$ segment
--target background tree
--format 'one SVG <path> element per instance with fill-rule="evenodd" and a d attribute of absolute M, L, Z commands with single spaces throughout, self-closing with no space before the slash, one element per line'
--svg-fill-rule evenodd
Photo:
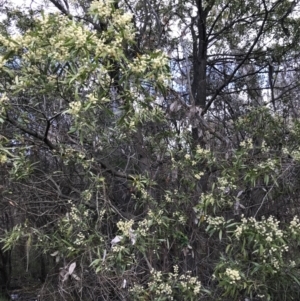
<path fill-rule="evenodd" d="M 198 1 L 165 3 L 152 1 L 64 1 L 52 0 L 48 6 L 18 8 L 3 2 L 0 43 L 1 60 L 1 145 L 0 152 L 2 201 L 0 271 L 4 290 L 21 282 L 41 280 L 45 285 L 36 288 L 43 300 L 225 300 L 237 299 L 268 300 L 293 300 L 299 298 L 298 245 L 299 238 L 298 201 L 299 140 L 298 103 L 298 34 L 297 2 L 279 1 L 255 1 L 244 3 L 236 1 Z"/>

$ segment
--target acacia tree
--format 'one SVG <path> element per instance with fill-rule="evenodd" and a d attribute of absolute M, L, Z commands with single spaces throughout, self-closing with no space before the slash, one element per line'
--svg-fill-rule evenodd
<path fill-rule="evenodd" d="M 291 300 L 299 298 L 297 249 L 299 240 L 298 199 L 299 125 L 295 111 L 297 104 L 297 19 L 291 15 L 298 3 L 256 1 L 244 3 L 234 2 L 157 3 L 153 1 L 130 2 L 102 1 L 72 3 L 52 0 L 57 11 L 52 15 L 40 9 L 23 10 L 2 6 L 6 16 L 1 25 L 1 158 L 3 198 L 1 204 L 4 213 L 1 228 L 11 230 L 6 235 L 2 230 L 1 277 L 9 284 L 9 251 L 13 247 L 13 257 L 24 253 L 23 269 L 34 274 L 38 270 L 32 258 L 39 258 L 41 270 L 39 274 L 46 284 L 40 293 L 44 299 L 165 300 L 219 300 L 248 298 L 266 300 Z M 275 40 L 276 34 L 284 37 L 279 43 L 265 47 L 266 42 Z M 172 28 L 179 32 L 178 37 L 171 32 Z M 168 56 L 155 48 L 168 51 Z M 56 265 L 49 260 L 55 257 Z"/>

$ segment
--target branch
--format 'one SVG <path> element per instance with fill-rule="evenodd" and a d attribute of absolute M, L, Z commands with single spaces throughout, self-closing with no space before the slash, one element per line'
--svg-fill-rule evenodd
<path fill-rule="evenodd" d="M 133 176 L 127 174 L 119 171 L 116 171 L 111 167 L 104 163 L 100 161 L 96 161 L 101 165 L 101 168 L 103 168 L 105 172 L 109 173 L 114 176 L 116 177 L 123 178 L 129 180 L 133 180 Z M 94 170 L 98 172 L 100 170 L 96 170 L 96 169 Z"/>
<path fill-rule="evenodd" d="M 57 146 L 55 145 L 47 138 L 48 128 L 50 121 L 48 121 L 47 128 L 44 134 L 44 135 L 29 129 L 22 126 L 14 120 L 10 118 L 8 114 L 6 114 L 6 120 L 20 130 L 25 133 L 29 135 L 38 139 L 43 142 L 52 150 L 56 150 Z M 98 161 L 98 162 L 104 170 L 104 172 L 106 172 L 116 177 L 123 178 L 128 180 L 132 180 L 133 176 L 127 174 L 119 171 L 116 171 L 112 168 L 106 164 L 100 161 Z M 99 172 L 99 170 L 93 167 L 94 171 Z"/>
<path fill-rule="evenodd" d="M 70 15 L 69 11 L 65 9 L 63 5 L 62 5 L 60 1 L 54 0 L 50 0 L 50 2 L 64 14 L 67 16 L 71 16 Z M 65 3 L 66 5 L 66 2 Z"/>
<path fill-rule="evenodd" d="M 29 129 L 22 126 L 14 120 L 9 117 L 8 112 L 6 115 L 6 120 L 20 130 L 25 133 L 42 141 L 52 150 L 57 149 L 57 147 L 44 135 L 39 134 L 39 133 Z"/>
<path fill-rule="evenodd" d="M 268 11 L 264 1 L 265 10 L 265 14 L 264 19 L 256 38 L 255 39 L 252 45 L 249 49 L 247 53 L 243 59 L 234 70 L 232 73 L 224 83 L 217 89 L 215 93 L 212 97 L 208 102 L 208 103 L 203 110 L 201 114 L 202 115 L 204 115 L 210 107 L 219 94 L 223 89 L 223 88 L 227 86 L 233 78 L 237 71 L 242 67 L 245 62 L 249 57 L 252 51 L 257 43 L 263 32 L 264 27 L 267 20 L 268 15 Z"/>

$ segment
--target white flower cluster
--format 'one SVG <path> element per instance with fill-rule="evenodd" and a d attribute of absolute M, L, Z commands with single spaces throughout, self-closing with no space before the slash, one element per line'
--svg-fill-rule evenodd
<path fill-rule="evenodd" d="M 225 177 L 219 177 L 218 180 L 218 187 L 221 191 L 226 192 L 230 190 L 231 189 L 236 189 L 236 185 L 235 185 L 229 180 Z"/>
<path fill-rule="evenodd" d="M 170 194 L 166 194 L 165 197 L 165 199 L 167 203 L 171 203 L 172 202 L 172 198 L 171 198 Z"/>
<path fill-rule="evenodd" d="M 163 294 L 164 295 L 170 296 L 172 295 L 172 288 L 170 284 L 166 283 L 160 283 L 157 287 L 156 285 L 156 289 L 159 296 Z M 170 300 L 174 299 L 171 297 Z"/>
<path fill-rule="evenodd" d="M 204 206 L 202 207 L 207 207 L 209 205 L 213 205 L 217 202 L 216 201 L 212 193 L 203 194 L 202 192 L 200 199 L 201 200 L 200 203 Z"/>
<path fill-rule="evenodd" d="M 91 29 L 79 22 L 73 20 L 69 20 L 67 16 L 61 16 L 57 14 L 45 15 L 36 21 L 41 25 L 34 31 L 29 31 L 24 35 L 14 36 L 9 39 L 0 35 L 0 43 L 10 50 L 16 51 L 26 48 L 26 54 L 22 59 L 22 64 L 30 66 L 32 60 L 36 61 L 45 59 L 45 57 L 60 61 L 65 61 L 75 54 L 70 49 L 78 49 L 85 48 L 83 53 L 79 52 L 76 54 L 79 68 L 84 74 L 85 70 L 90 70 L 91 61 L 87 60 L 86 49 L 94 55 L 104 57 L 108 55 L 115 56 L 116 59 L 122 56 L 122 42 L 125 38 L 128 42 L 134 40 L 133 26 L 130 23 L 133 15 L 125 13 L 118 9 L 114 9 L 112 0 L 103 1 L 93 1 L 90 7 L 90 14 L 106 17 L 110 16 L 110 22 L 107 30 L 102 33 L 100 38 Z M 2 56 L 0 59 L 0 66 L 6 63 Z M 80 64 L 86 59 L 85 68 Z M 44 45 L 45 38 L 49 43 L 48 45 Z M 115 30 L 116 25 L 121 30 Z"/>
<path fill-rule="evenodd" d="M 296 266 L 296 262 L 291 260 L 290 261 L 290 265 L 292 268 Z"/>
<path fill-rule="evenodd" d="M 134 58 L 133 62 L 129 64 L 129 70 L 130 68 L 131 72 L 138 73 L 145 73 L 148 67 L 149 69 L 150 65 L 149 63 L 150 59 L 150 56 L 147 54 Z"/>
<path fill-rule="evenodd" d="M 141 198 L 145 200 L 149 199 L 147 200 L 151 199 L 151 195 L 149 193 L 145 188 L 141 187 L 139 190 L 140 194 L 141 194 Z"/>
<path fill-rule="evenodd" d="M 87 98 L 92 105 L 93 103 L 93 105 L 97 103 L 98 99 L 98 97 L 97 99 L 93 93 L 91 93 L 87 95 Z"/>
<path fill-rule="evenodd" d="M 181 288 L 184 293 L 188 290 L 193 293 L 194 296 L 198 296 L 200 292 L 201 288 L 201 282 L 197 278 L 190 275 L 192 273 L 189 271 L 183 275 L 179 276 L 179 269 L 176 264 L 174 267 L 174 273 L 168 273 L 168 277 L 163 277 L 163 274 L 159 271 L 151 270 L 152 277 L 152 281 L 148 285 L 149 288 L 155 288 L 155 294 L 158 296 L 165 295 L 169 296 L 168 300 L 173 300 L 173 288 L 174 282 Z"/>
<path fill-rule="evenodd" d="M 258 294 L 257 297 L 258 298 L 262 299 L 266 296 L 262 294 Z"/>
<path fill-rule="evenodd" d="M 21 47 L 20 42 L 19 44 L 20 36 L 15 36 L 14 41 L 14 42 L 10 39 L 6 39 L 8 38 L 0 34 L 0 44 L 8 48 L 12 51 L 18 51 Z M 3 65 L 5 61 L 3 58 L 4 58 L 2 55 L 2 61 Z"/>
<path fill-rule="evenodd" d="M 174 211 L 176 212 L 173 212 L 173 217 L 177 219 L 176 220 L 181 224 L 184 225 L 186 224 L 186 220 L 187 220 L 186 216 L 183 215 L 182 212 L 178 211 Z"/>
<path fill-rule="evenodd" d="M 161 271 L 157 271 L 153 269 L 151 271 L 152 279 L 153 280 L 148 283 L 148 285 L 149 288 L 154 288 L 155 286 L 155 293 L 159 296 L 163 294 L 168 296 L 172 296 L 172 287 L 168 283 L 164 281 L 163 276 Z M 172 298 L 169 299 L 172 300 Z"/>
<path fill-rule="evenodd" d="M 141 220 L 143 221 L 138 222 L 138 226 L 137 231 L 141 236 L 146 237 L 149 233 L 149 221 L 146 219 Z"/>
<path fill-rule="evenodd" d="M 130 237 L 130 232 L 132 231 L 132 227 L 134 223 L 133 219 L 128 221 L 119 221 L 117 224 L 118 229 L 122 232 L 124 236 Z"/>
<path fill-rule="evenodd" d="M 156 51 L 157 57 L 151 59 L 151 65 L 154 70 L 163 68 L 168 65 L 168 58 L 164 55 L 166 54 L 159 52 L 161 51 Z"/>
<path fill-rule="evenodd" d="M 112 6 L 114 2 L 113 0 L 105 0 L 107 1 L 99 0 L 101 1 L 96 0 L 98 1 L 93 1 L 90 6 L 90 9 L 91 13 L 96 14 L 103 18 L 106 18 L 111 16 L 113 10 L 113 6 Z"/>
<path fill-rule="evenodd" d="M 227 268 L 225 272 L 225 274 L 230 280 L 230 284 L 234 284 L 238 281 L 242 279 L 241 278 L 239 271 L 234 269 L 228 268 Z"/>
<path fill-rule="evenodd" d="M 207 223 L 213 227 L 213 228 L 218 229 L 224 225 L 225 224 L 225 220 L 224 217 L 214 217 L 208 216 L 207 219 Z"/>
<path fill-rule="evenodd" d="M 52 15 L 43 15 L 43 17 L 38 20 L 40 27 L 39 32 L 32 34 L 29 30 L 26 35 L 25 35 L 20 38 L 20 42 L 22 46 L 27 48 L 26 58 L 30 60 L 37 60 L 42 59 L 47 56 L 55 60 L 61 60 L 63 61 L 69 59 L 70 55 L 69 49 L 65 42 L 70 40 L 70 38 L 73 38 L 74 45 L 82 46 L 86 39 L 87 33 L 88 31 L 84 29 L 82 25 L 70 21 L 66 16 L 62 16 L 57 14 Z M 45 47 L 39 47 L 41 43 L 40 35 L 47 36 L 48 42 L 49 40 L 49 45 Z M 60 26 L 55 28 L 54 22 Z M 78 34 L 78 40 L 76 35 Z"/>
<path fill-rule="evenodd" d="M 293 150 L 290 154 L 294 160 L 299 162 L 300 160 L 300 150 L 299 148 L 294 150 Z"/>
<path fill-rule="evenodd" d="M 191 158 L 190 154 L 185 154 L 185 158 L 186 160 L 190 160 Z"/>
<path fill-rule="evenodd" d="M 79 101 L 74 101 L 70 103 L 69 106 L 70 107 L 68 111 L 67 112 L 75 117 L 79 117 L 79 114 L 82 108 L 82 103 Z"/>
<path fill-rule="evenodd" d="M 275 271 L 278 270 L 279 270 L 280 266 L 279 260 L 276 258 L 272 257 L 270 260 L 271 265 L 274 267 Z"/>
<path fill-rule="evenodd" d="M 192 277 L 189 272 L 185 275 L 181 275 L 179 278 L 179 285 L 185 289 L 183 290 L 192 289 L 194 295 L 197 296 L 200 292 L 201 286 L 201 282 L 197 280 L 197 278 L 196 277 Z"/>
<path fill-rule="evenodd" d="M 262 220 L 258 222 L 255 218 L 251 217 L 247 219 L 246 218 L 242 218 L 242 223 L 236 228 L 235 232 L 234 232 L 237 239 L 240 239 L 241 235 L 249 229 L 253 229 L 261 235 L 265 237 L 268 241 L 272 241 L 274 237 L 274 239 L 283 237 L 283 231 L 279 229 L 279 223 L 281 223 L 272 216 L 271 215 L 268 219 L 262 218 Z"/>
<path fill-rule="evenodd" d="M 267 161 L 259 163 L 257 166 L 259 169 L 263 169 L 274 170 L 277 168 L 277 161 L 276 159 L 268 158 Z"/>
<path fill-rule="evenodd" d="M 123 38 L 129 41 L 133 41 L 135 36 L 132 24 L 131 23 L 133 15 L 129 13 L 125 13 L 119 9 L 115 9 L 112 0 L 105 1 L 101 0 L 99 1 L 92 1 L 90 8 L 90 14 L 95 17 L 99 17 L 101 19 L 105 19 L 108 25 L 107 38 L 112 35 L 115 36 L 114 41 L 117 41 L 120 37 L 120 41 L 116 43 L 116 46 L 121 47 L 120 43 Z"/>
<path fill-rule="evenodd" d="M 248 150 L 253 149 L 253 144 L 252 139 L 249 138 L 245 140 L 240 143 L 240 147 L 241 147 Z"/>
<path fill-rule="evenodd" d="M 135 295 L 141 295 L 145 290 L 143 286 L 138 284 L 134 284 L 132 288 L 129 289 L 129 291 Z"/>
<path fill-rule="evenodd" d="M 71 200 L 68 200 L 68 203 L 72 205 L 71 206 L 70 212 L 68 212 L 63 220 L 63 221 L 68 223 L 68 222 L 72 221 L 77 224 L 81 222 L 82 222 L 82 214 L 84 217 L 88 217 L 89 216 L 89 212 L 88 209 L 81 213 L 77 207 L 76 206 Z"/>
<path fill-rule="evenodd" d="M 113 247 L 112 245 L 112 250 L 114 253 L 118 253 L 123 251 L 124 249 L 125 251 L 125 246 L 118 245 L 114 245 Z"/>
<path fill-rule="evenodd" d="M 76 241 L 75 239 L 74 244 L 80 246 L 78 245 L 83 245 L 84 243 L 85 237 L 83 233 L 81 232 L 79 232 L 76 237 Z"/>
<path fill-rule="evenodd" d="M 300 233 L 300 221 L 297 215 L 296 215 L 290 223 L 289 228 L 291 232 L 291 233 L 295 235 Z"/>
<path fill-rule="evenodd" d="M 133 18 L 132 14 L 128 13 L 123 13 L 122 15 L 119 11 L 118 13 L 114 14 L 114 18 L 113 20 L 114 24 L 118 25 L 120 27 L 124 27 L 129 23 L 132 21 L 132 16 Z"/>
<path fill-rule="evenodd" d="M 178 265 L 174 265 L 173 267 L 174 273 L 172 273 L 174 274 L 170 273 L 171 278 L 173 275 L 174 277 L 178 277 L 179 269 Z"/>
<path fill-rule="evenodd" d="M 74 204 L 72 204 L 70 213 L 69 214 L 70 219 L 77 223 L 81 222 L 81 218 L 78 210 Z"/>
<path fill-rule="evenodd" d="M 99 217 L 102 218 L 103 218 L 106 212 L 106 209 L 103 209 L 99 211 Z"/>
<path fill-rule="evenodd" d="M 174 268 L 174 273 L 170 272 L 167 274 L 162 274 L 162 272 L 152 269 L 150 273 L 151 273 L 152 279 L 148 283 L 148 290 L 147 288 L 137 284 L 134 285 L 130 292 L 139 297 L 139 300 L 144 300 L 144 296 L 149 296 L 149 292 L 154 295 L 155 300 L 164 296 L 164 300 L 174 300 L 174 294 L 178 295 L 178 288 L 181 292 L 186 294 L 187 292 L 194 297 L 198 298 L 200 293 L 201 287 L 201 282 L 195 277 L 191 276 L 191 272 L 187 270 L 186 274 L 179 276 L 179 268 L 176 264 L 173 268 Z"/>
<path fill-rule="evenodd" d="M 197 148 L 196 153 L 202 157 L 205 157 L 210 154 L 210 150 L 204 149 L 199 146 L 197 146 Z"/>
<path fill-rule="evenodd" d="M 255 245 L 260 248 L 260 255 L 263 260 L 263 263 L 267 263 L 271 265 L 274 269 L 274 274 L 278 271 L 280 267 L 280 263 L 283 257 L 283 253 L 288 251 L 289 248 L 286 242 L 282 239 L 284 234 L 282 230 L 279 227 L 279 221 L 272 216 L 267 219 L 263 218 L 259 221 L 252 217 L 247 219 L 242 217 L 242 223 L 238 226 L 234 232 L 235 237 L 239 240 L 243 237 L 246 238 L 250 235 L 250 236 L 255 234 L 256 238 L 254 241 Z"/>
<path fill-rule="evenodd" d="M 71 30 L 73 31 L 74 39 L 75 39 L 74 42 L 76 48 L 78 49 L 82 47 L 86 44 L 87 40 L 88 37 L 90 33 L 85 29 L 83 27 L 79 26 L 76 24 L 77 25 L 76 27 L 74 22 L 74 26 L 71 26 L 70 29 Z"/>
<path fill-rule="evenodd" d="M 155 213 L 151 210 L 149 210 L 148 213 L 149 219 L 156 222 L 159 225 L 161 225 L 163 221 L 162 218 L 163 212 L 164 214 L 163 210 L 160 210 L 156 213 Z"/>
<path fill-rule="evenodd" d="M 81 193 L 82 197 L 85 201 L 89 201 L 90 200 L 92 196 L 92 192 L 90 190 L 86 190 Z"/>
<path fill-rule="evenodd" d="M 261 146 L 261 148 L 262 152 L 266 153 L 270 151 L 270 147 L 268 147 L 265 140 L 263 140 Z"/>
<path fill-rule="evenodd" d="M 201 178 L 204 174 L 204 172 L 200 172 L 196 174 L 194 174 L 194 177 L 198 180 L 202 179 Z"/>
<path fill-rule="evenodd" d="M 7 162 L 8 160 L 7 156 L 5 155 L 7 154 L 0 154 L 0 164 L 3 164 Z"/>
<path fill-rule="evenodd" d="M 135 58 L 132 63 L 129 64 L 129 70 L 134 73 L 142 74 L 146 73 L 148 69 L 151 70 L 160 71 L 165 69 L 165 68 L 168 64 L 168 60 L 166 56 L 161 52 L 157 52 L 155 57 L 151 58 L 149 54 L 144 54 Z M 169 75 L 165 72 L 163 72 L 158 79 L 159 81 L 164 82 L 164 81 L 169 79 Z M 150 79 L 153 79 L 154 77 L 152 73 L 148 73 L 152 75 L 147 77 Z"/>

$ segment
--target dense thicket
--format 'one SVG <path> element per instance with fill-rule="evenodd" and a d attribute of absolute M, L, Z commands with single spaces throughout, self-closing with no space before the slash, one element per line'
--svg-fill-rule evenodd
<path fill-rule="evenodd" d="M 0 45 L 0 145 L 1 194 L 0 207 L 0 280 L 4 294 L 10 294 L 16 286 L 21 286 L 21 292 L 32 291 L 45 300 L 299 300 L 299 264 L 300 222 L 297 215 L 300 207 L 299 192 L 300 155 L 299 88 L 299 5 L 297 1 L 268 0 L 152 1 L 102 1 L 52 0 L 18 7 L 3 0 L 1 4 Z"/>

